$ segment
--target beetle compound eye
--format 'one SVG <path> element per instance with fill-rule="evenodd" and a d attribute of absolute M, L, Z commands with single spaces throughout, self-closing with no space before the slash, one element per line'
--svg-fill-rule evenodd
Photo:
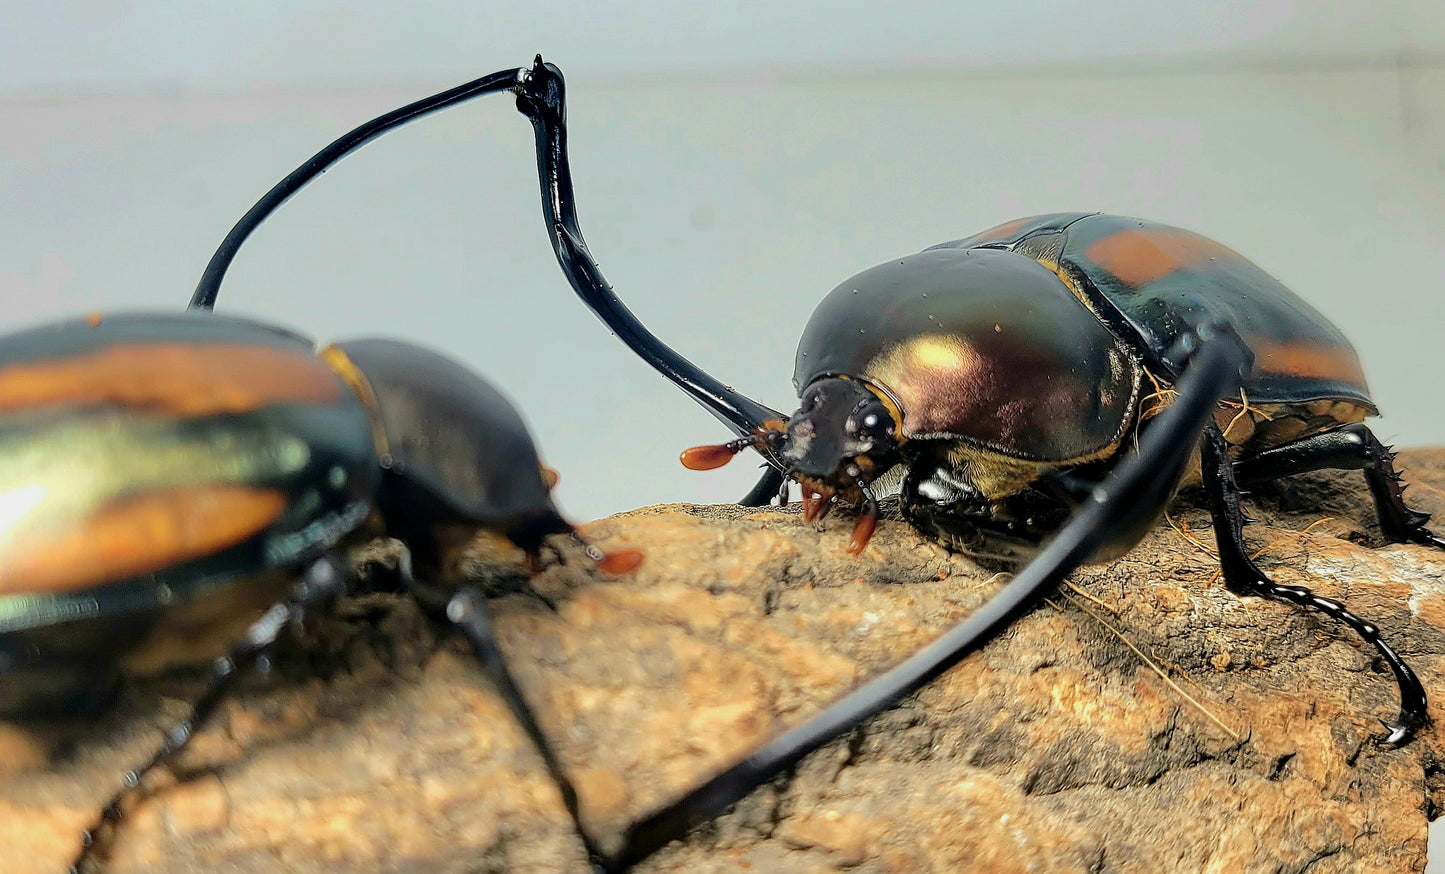
<path fill-rule="evenodd" d="M 886 443 L 892 439 L 895 426 L 893 416 L 881 401 L 874 399 L 861 404 L 850 416 L 845 424 L 846 431 L 857 440 L 875 443 Z"/>

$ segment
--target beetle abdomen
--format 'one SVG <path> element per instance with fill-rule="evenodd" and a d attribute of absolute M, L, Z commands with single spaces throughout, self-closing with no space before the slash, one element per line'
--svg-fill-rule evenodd
<path fill-rule="evenodd" d="M 0 603 L 0 635 L 105 613 L 134 612 L 195 597 L 207 589 L 272 568 L 292 565 L 328 547 L 363 518 L 376 487 L 376 463 L 364 407 L 301 338 L 244 321 L 208 315 L 125 316 L 73 321 L 23 332 L 0 341 Z"/>

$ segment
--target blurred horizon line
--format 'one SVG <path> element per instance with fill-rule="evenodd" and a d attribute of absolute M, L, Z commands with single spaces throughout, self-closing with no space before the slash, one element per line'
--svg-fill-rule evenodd
<path fill-rule="evenodd" d="M 557 63 L 573 81 L 586 81 L 588 87 L 674 87 L 693 84 L 705 87 L 898 81 L 919 78 L 989 81 L 1064 78 L 1117 78 L 1237 74 L 1313 75 L 1334 73 L 1407 72 L 1445 67 L 1445 51 L 1406 50 L 1382 52 L 1276 54 L 1259 52 L 1201 52 L 1152 57 L 1073 59 L 1040 63 L 964 62 L 924 59 L 908 63 L 841 66 L 819 63 L 759 67 L 675 70 L 659 74 L 642 67 L 601 69 L 587 62 L 569 67 L 565 58 L 543 55 L 548 61 Z M 200 95 L 221 99 L 245 99 L 281 94 L 336 93 L 402 89 L 437 90 L 509 67 L 501 63 L 494 68 L 459 71 L 454 75 L 411 73 L 403 77 L 387 78 L 372 72 L 347 76 L 290 76 L 273 80 L 256 79 L 238 83 L 233 75 L 189 78 L 153 77 L 111 83 L 103 87 L 89 81 L 0 89 L 0 105 L 62 104 L 114 99 L 185 98 Z M 518 60 L 513 66 L 530 65 L 531 57 Z"/>

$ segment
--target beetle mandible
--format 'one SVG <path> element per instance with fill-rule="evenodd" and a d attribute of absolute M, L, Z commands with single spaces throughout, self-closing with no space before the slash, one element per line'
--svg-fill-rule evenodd
<path fill-rule="evenodd" d="M 1241 355 L 1258 367 L 1234 380 L 1193 382 L 1216 409 L 1196 434 L 1180 428 L 1180 446 L 1154 471 L 1162 484 L 1139 511 L 1089 532 L 1090 549 L 1070 561 L 1102 561 L 1129 550 L 1158 519 L 1196 455 L 1229 589 L 1310 608 L 1347 626 L 1376 649 L 1397 679 L 1401 706 L 1380 742 L 1388 747 L 1405 743 L 1427 719 L 1426 693 L 1416 674 L 1372 623 L 1303 587 L 1276 584 L 1252 561 L 1243 543 L 1242 485 L 1325 468 L 1363 471 L 1386 539 L 1445 549 L 1445 542 L 1426 527 L 1429 517 L 1406 506 L 1392 452 L 1362 422 L 1375 413 L 1356 354 L 1342 333 L 1300 298 L 1241 255 L 1200 235 L 1168 226 L 1102 214 L 1060 213 L 1022 219 L 871 268 L 841 284 L 823 300 L 802 332 L 794 377 L 801 407 L 790 417 L 746 397 L 700 370 L 646 329 L 618 298 L 593 261 L 580 232 L 561 130 L 550 143 L 560 168 L 544 185 L 544 208 L 556 255 L 576 293 L 630 348 L 734 431 L 737 440 L 685 450 L 681 462 L 693 470 L 719 467 L 745 448 L 757 449 L 770 468 L 741 504 L 787 501 L 786 482 L 799 481 L 809 521 L 839 503 L 861 506 L 849 550 L 863 550 L 877 522 L 879 493 L 898 489 L 908 521 L 952 549 L 1009 562 L 1054 560 L 1044 547 L 1091 502 L 1111 500 L 1106 479 L 1184 393 L 1186 365 L 1206 346 L 1239 346 Z M 562 113 L 560 78 L 550 101 L 523 106 L 538 125 Z"/>

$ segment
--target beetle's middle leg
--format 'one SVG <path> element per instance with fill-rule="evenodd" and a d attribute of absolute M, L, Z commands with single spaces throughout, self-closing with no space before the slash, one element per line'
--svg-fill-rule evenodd
<path fill-rule="evenodd" d="M 1234 463 L 1235 476 L 1242 482 L 1255 482 L 1323 469 L 1362 470 L 1369 486 L 1385 539 L 1395 542 L 1412 542 L 1445 549 L 1445 540 L 1425 527 L 1431 515 L 1410 509 L 1403 501 L 1401 478 L 1394 468 L 1394 453 L 1379 440 L 1367 426 L 1357 423 L 1343 425 L 1326 432 L 1305 437 L 1257 452 Z"/>
<path fill-rule="evenodd" d="M 1236 475 L 1236 466 L 1228 455 L 1229 444 L 1217 426 L 1211 425 L 1206 429 L 1202 447 L 1204 484 L 1213 519 L 1222 572 L 1227 585 L 1235 592 L 1270 598 L 1313 609 L 1348 626 L 1367 642 L 1373 645 L 1395 674 L 1400 689 L 1401 703 L 1399 714 L 1393 722 L 1385 723 L 1390 733 L 1381 740 L 1386 745 L 1402 745 L 1426 720 L 1426 693 L 1416 674 L 1381 636 L 1377 626 L 1353 614 L 1340 602 L 1317 595 L 1304 587 L 1281 585 L 1274 582 L 1254 563 L 1247 553 L 1242 534 L 1245 518 L 1240 505 L 1241 494 Z"/>
<path fill-rule="evenodd" d="M 124 776 L 122 788 L 113 795 L 104 808 L 98 821 L 86 834 L 82 850 L 72 866 L 72 871 L 84 872 L 104 854 L 104 848 L 115 827 L 124 816 L 123 805 L 132 793 L 143 789 L 145 779 L 153 771 L 172 762 L 189 744 L 197 732 L 234 687 L 235 682 L 253 666 L 272 654 L 282 631 L 289 625 L 302 620 L 312 607 L 332 601 L 346 592 L 354 579 L 344 560 L 328 554 L 314 562 L 295 584 L 289 599 L 274 605 L 248 629 L 243 639 L 227 654 L 214 661 L 204 690 L 185 719 L 167 731 L 160 748 L 147 763 Z"/>
<path fill-rule="evenodd" d="M 780 504 L 786 505 L 786 498 L 789 481 L 775 468 L 769 465 L 762 474 L 757 484 L 737 502 L 740 506 L 751 507 L 767 506 L 775 496 L 779 497 Z"/>
<path fill-rule="evenodd" d="M 459 590 L 447 603 L 445 609 L 446 620 L 465 634 L 481 663 L 514 716 L 537 750 L 561 796 L 566 809 L 595 869 L 603 867 L 604 854 L 582 822 L 577 794 L 573 785 L 563 770 L 559 759 L 537 720 L 508 667 L 489 616 L 485 595 L 475 587 L 467 586 Z"/>

